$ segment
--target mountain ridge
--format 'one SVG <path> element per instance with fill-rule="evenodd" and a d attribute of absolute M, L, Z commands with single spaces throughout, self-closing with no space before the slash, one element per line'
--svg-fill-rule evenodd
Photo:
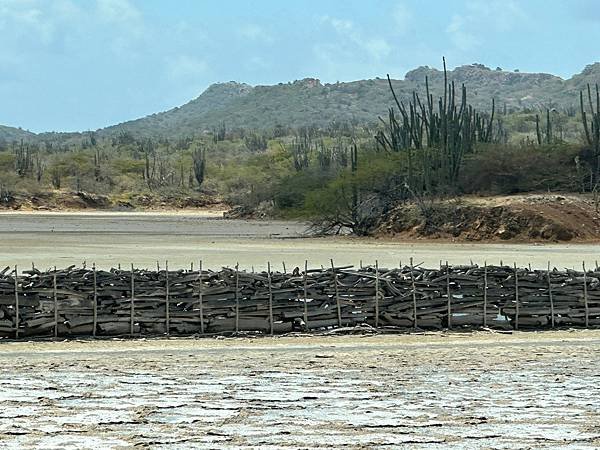
<path fill-rule="evenodd" d="M 291 82 L 254 86 L 233 81 L 212 84 L 197 97 L 178 107 L 96 130 L 100 137 L 110 137 L 126 132 L 138 137 L 171 137 L 206 134 L 222 123 L 228 128 L 266 129 L 278 125 L 295 127 L 307 125 L 325 125 L 333 121 L 375 122 L 378 116 L 385 115 L 393 102 L 386 78 L 380 78 L 323 84 L 317 78 L 305 78 Z M 494 97 L 498 106 L 511 111 L 546 107 L 571 108 L 578 105 L 578 94 L 588 83 L 593 84 L 600 80 L 600 62 L 586 66 L 581 72 L 567 79 L 544 73 L 531 73 L 489 68 L 481 64 L 462 65 L 448 71 L 448 80 L 467 85 L 469 102 L 481 110 L 488 110 Z M 392 83 L 400 99 L 408 99 L 414 90 L 420 94 L 425 91 L 425 76 L 429 79 L 430 89 L 434 96 L 440 95 L 443 89 L 443 71 L 425 65 L 407 72 L 403 80 L 395 79 Z M 0 138 L 6 141 L 19 140 L 41 140 L 63 136 L 76 136 L 83 133 L 48 132 L 36 134 L 19 128 L 0 126 Z"/>

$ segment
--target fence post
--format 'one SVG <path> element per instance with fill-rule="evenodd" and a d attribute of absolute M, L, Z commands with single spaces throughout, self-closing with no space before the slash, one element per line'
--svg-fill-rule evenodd
<path fill-rule="evenodd" d="M 516 262 L 514 264 L 515 286 L 515 330 L 519 330 L 519 300 L 518 279 L 518 272 Z"/>
<path fill-rule="evenodd" d="M 134 333 L 134 306 L 135 288 L 134 271 L 134 267 L 132 263 L 131 266 L 131 286 L 130 309 L 130 336 L 133 337 Z"/>
<path fill-rule="evenodd" d="M 268 282 L 269 304 L 269 318 L 270 330 L 270 334 L 272 337 L 274 333 L 273 312 L 273 301 L 272 288 L 271 269 L 270 262 L 268 262 L 267 270 Z"/>
<path fill-rule="evenodd" d="M 308 321 L 307 300 L 307 278 L 308 262 L 309 261 L 305 260 L 303 283 L 304 297 L 304 320 L 306 328 L 308 329 Z"/>
<path fill-rule="evenodd" d="M 53 291 L 54 313 L 54 320 L 55 324 L 54 329 L 54 337 L 57 338 L 58 336 L 58 311 L 57 290 L 57 282 L 56 271 L 55 269 L 53 276 Z"/>
<path fill-rule="evenodd" d="M 375 328 L 378 328 L 379 324 L 379 297 L 380 293 L 379 286 L 379 271 L 378 260 L 376 260 L 375 263 L 376 276 L 375 297 L 375 321 L 374 319 Z"/>
<path fill-rule="evenodd" d="M 200 324 L 200 330 L 203 335 L 205 331 L 204 326 L 204 322 L 203 299 L 203 282 L 202 275 L 203 277 L 202 270 L 202 260 L 200 260 L 199 263 L 199 302 Z"/>
<path fill-rule="evenodd" d="M 416 292 L 414 275 L 413 271 L 414 271 L 413 259 L 411 256 L 410 260 L 411 280 L 412 289 L 413 309 L 413 323 L 415 331 L 418 327 L 417 316 L 417 307 Z"/>
<path fill-rule="evenodd" d="M 239 296 L 238 292 L 239 288 L 239 263 L 236 263 L 235 270 L 235 332 L 238 333 L 239 331 Z"/>
<path fill-rule="evenodd" d="M 589 326 L 589 307 L 588 300 L 587 279 L 587 275 L 586 271 L 585 260 L 582 264 L 583 272 L 583 279 L 584 287 L 583 292 L 584 296 L 585 318 L 585 327 L 588 328 Z"/>
<path fill-rule="evenodd" d="M 550 303 L 551 319 L 551 327 L 554 328 L 555 326 L 555 321 L 554 304 L 552 288 L 551 280 L 550 267 L 550 261 L 548 261 L 547 269 L 547 273 L 548 289 Z"/>
<path fill-rule="evenodd" d="M 336 302 L 337 310 L 338 322 L 338 326 L 342 328 L 342 320 L 341 307 L 339 295 L 338 282 L 337 271 L 336 273 L 333 259 L 330 259 L 331 263 L 333 279 L 334 283 Z"/>
<path fill-rule="evenodd" d="M 19 339 L 19 323 L 20 319 L 19 314 L 19 306 L 18 283 L 18 268 L 16 264 L 15 266 L 14 273 L 15 271 L 14 280 L 14 284 L 15 306 L 15 338 Z"/>
<path fill-rule="evenodd" d="M 94 261 L 93 266 L 93 328 L 92 333 L 93 337 L 96 337 L 97 321 L 97 273 L 96 264 Z"/>
<path fill-rule="evenodd" d="M 483 303 L 483 326 L 487 328 L 487 292 L 488 288 L 487 271 L 487 263 L 488 262 L 484 261 L 484 282 Z"/>
<path fill-rule="evenodd" d="M 165 310 L 165 330 L 167 335 L 171 334 L 170 333 L 170 302 L 169 283 L 168 261 L 165 262 L 165 285 L 166 289 L 165 302 L 166 309 Z"/>
<path fill-rule="evenodd" d="M 452 295 L 450 287 L 450 273 L 448 261 L 446 261 L 446 276 L 447 298 L 447 314 L 448 328 L 452 330 Z"/>

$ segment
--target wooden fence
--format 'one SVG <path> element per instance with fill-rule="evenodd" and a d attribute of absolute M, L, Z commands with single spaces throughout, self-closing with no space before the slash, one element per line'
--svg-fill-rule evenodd
<path fill-rule="evenodd" d="M 299 330 L 351 326 L 366 323 L 376 328 L 431 329 L 476 327 L 533 328 L 537 329 L 564 326 L 594 327 L 600 324 L 600 273 L 598 268 L 592 271 L 556 270 L 535 270 L 506 266 L 448 266 L 430 269 L 412 265 L 391 269 L 373 266 L 356 269 L 352 267 L 334 267 L 296 270 L 292 273 L 265 271 L 256 273 L 227 267 L 216 271 L 190 268 L 186 270 L 163 270 L 75 268 L 45 271 L 34 269 L 19 272 L 17 268 L 7 268 L 0 272 L 0 337 L 13 338 L 36 336 L 79 336 L 220 334 L 247 331 L 275 334 Z"/>

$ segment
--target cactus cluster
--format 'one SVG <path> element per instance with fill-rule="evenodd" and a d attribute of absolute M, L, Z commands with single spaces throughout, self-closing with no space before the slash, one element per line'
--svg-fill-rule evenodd
<path fill-rule="evenodd" d="M 388 83 L 396 106 L 401 116 L 397 115 L 394 108 L 389 109 L 387 121 L 380 119 L 384 124 L 384 130 L 380 130 L 375 137 L 379 146 L 387 151 L 394 152 L 407 152 L 407 184 L 412 187 L 432 191 L 436 182 L 448 186 L 455 185 L 464 155 L 473 151 L 476 142 L 490 143 L 495 139 L 493 130 L 495 107 L 493 98 L 490 115 L 477 112 L 467 101 L 467 89 L 463 83 L 459 95 L 454 82 L 448 82 L 446 63 L 444 58 L 444 93 L 436 102 L 430 90 L 428 77 L 425 78 L 426 98 L 423 102 L 418 93 L 413 92 L 407 106 L 398 99 L 389 76 Z"/>

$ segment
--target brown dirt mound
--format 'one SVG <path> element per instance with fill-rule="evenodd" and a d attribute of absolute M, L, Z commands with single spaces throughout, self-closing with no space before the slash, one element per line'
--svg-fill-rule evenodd
<path fill-rule="evenodd" d="M 204 194 L 193 196 L 157 195 L 133 195 L 122 198 L 84 192 L 76 192 L 56 190 L 40 192 L 35 194 L 21 193 L 16 193 L 5 199 L 0 199 L 0 209 L 29 211 L 40 210 L 104 210 L 161 209 L 169 210 L 174 209 L 191 209 L 208 208 L 222 205 L 221 201 L 215 196 Z"/>
<path fill-rule="evenodd" d="M 466 199 L 459 202 L 444 202 L 433 205 L 427 218 L 415 205 L 402 205 L 392 211 L 379 228 L 377 234 L 384 235 L 391 235 L 403 238 L 435 238 L 471 241 L 579 241 L 600 240 L 600 216 L 593 201 L 582 196 L 529 195 L 514 197 L 496 197 L 481 199 Z"/>

